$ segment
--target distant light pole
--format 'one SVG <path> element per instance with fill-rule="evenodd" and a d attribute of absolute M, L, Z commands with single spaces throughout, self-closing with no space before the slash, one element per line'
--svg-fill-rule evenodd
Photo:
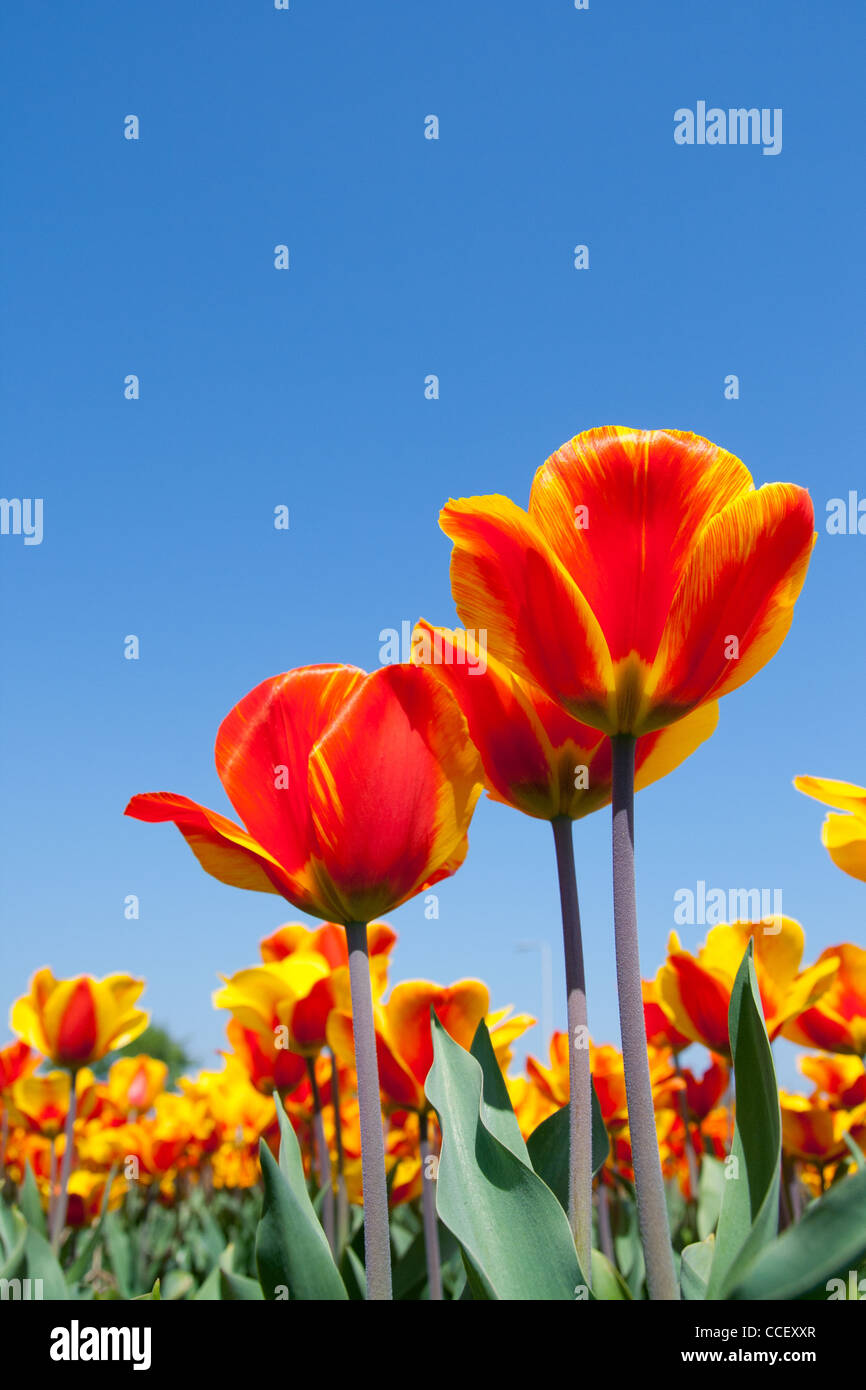
<path fill-rule="evenodd" d="M 516 948 L 519 952 L 539 951 L 541 960 L 541 1024 L 545 1047 L 548 1045 L 553 1032 L 553 959 L 552 950 L 548 942 L 540 940 L 528 940 L 517 943 Z"/>

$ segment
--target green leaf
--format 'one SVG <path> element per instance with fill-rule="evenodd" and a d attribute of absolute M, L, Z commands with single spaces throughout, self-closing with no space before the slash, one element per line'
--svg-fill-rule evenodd
<path fill-rule="evenodd" d="M 19 1189 L 19 1203 L 20 1209 L 30 1227 L 38 1231 L 43 1237 L 47 1237 L 47 1227 L 38 1189 L 31 1164 L 26 1162 L 24 1180 Z"/>
<path fill-rule="evenodd" d="M 681 1295 L 684 1300 L 705 1300 L 707 1295 L 707 1285 L 714 1255 L 715 1235 L 711 1233 L 703 1239 L 684 1248 L 681 1255 L 680 1274 Z"/>
<path fill-rule="evenodd" d="M 829 1279 L 842 1277 L 844 1283 L 850 1271 L 855 1271 L 866 1255 L 866 1169 L 860 1169 L 810 1205 L 798 1223 L 788 1228 L 771 1244 L 762 1249 L 730 1292 L 729 1297 L 736 1300 L 791 1300 L 803 1297 L 814 1291 L 823 1290 L 826 1297 Z"/>
<path fill-rule="evenodd" d="M 568 1211 L 569 1193 L 569 1106 L 564 1106 L 545 1119 L 532 1133 L 527 1144 L 530 1160 L 535 1171 L 554 1192 L 564 1209 Z M 608 1158 L 610 1143 L 594 1084 L 591 1092 L 592 1114 L 592 1160 L 593 1176 L 597 1175 Z"/>
<path fill-rule="evenodd" d="M 217 1263 L 197 1290 L 192 1296 L 192 1301 L 221 1301 L 221 1271 L 219 1263 Z"/>
<path fill-rule="evenodd" d="M 427 1079 L 426 1092 L 439 1117 L 443 1138 L 437 1181 L 438 1216 L 460 1242 L 467 1262 L 467 1278 L 477 1298 L 572 1301 L 576 1288 L 584 1283 L 567 1219 L 556 1197 L 525 1161 L 493 1134 L 482 1119 L 484 1077 L 480 1063 L 451 1039 L 434 1014 L 431 1021 L 435 1061 Z"/>
<path fill-rule="evenodd" d="M 781 1158 L 781 1122 L 778 1092 L 771 1049 L 767 1034 L 753 960 L 753 944 L 750 940 L 732 989 L 729 1012 L 729 1034 L 734 1067 L 736 1106 L 736 1122 L 732 1152 L 733 1166 L 725 1168 L 725 1180 L 716 1235 L 715 1252 L 707 1288 L 708 1299 L 724 1298 L 739 1274 L 777 1233 Z"/>
<path fill-rule="evenodd" d="M 160 1285 L 160 1281 L 157 1277 L 151 1290 L 144 1294 L 138 1295 L 134 1301 L 161 1301 L 162 1297 Z"/>
<path fill-rule="evenodd" d="M 220 1282 L 220 1296 L 223 1301 L 264 1301 L 264 1294 L 258 1281 L 234 1272 L 231 1267 L 233 1248 L 230 1244 L 223 1253 L 218 1266 Z"/>
<path fill-rule="evenodd" d="M 286 1288 L 291 1299 L 311 1301 L 347 1301 L 348 1295 L 333 1259 L 323 1230 L 315 1214 L 306 1185 L 301 1154 L 297 1139 L 279 1098 L 275 1097 L 281 1137 L 279 1166 L 264 1141 L 260 1141 L 260 1156 L 264 1189 L 264 1203 L 256 1237 L 256 1263 L 265 1298 L 275 1300 L 277 1288 Z"/>
<path fill-rule="evenodd" d="M 591 1252 L 592 1282 L 592 1291 L 594 1299 L 602 1301 L 631 1301 L 632 1296 L 627 1284 L 610 1260 L 598 1249 L 593 1248 Z"/>
<path fill-rule="evenodd" d="M 709 1235 L 715 1231 L 718 1223 L 724 1186 L 724 1166 L 721 1161 L 709 1154 L 704 1154 L 700 1160 L 700 1171 L 697 1198 L 697 1231 L 700 1238 L 699 1244 L 704 1242 Z"/>
<path fill-rule="evenodd" d="M 121 1298 L 128 1299 L 132 1297 L 132 1268 L 133 1252 L 128 1234 L 121 1223 L 119 1212 L 107 1213 L 104 1223 L 104 1230 L 110 1263 Z"/>
<path fill-rule="evenodd" d="M 32 1279 L 42 1279 L 42 1296 L 46 1301 L 73 1300 L 76 1296 L 74 1290 L 68 1287 L 63 1272 L 50 1244 L 38 1231 L 31 1227 L 28 1231 L 26 1245 L 27 1274 Z"/>
<path fill-rule="evenodd" d="M 849 1131 L 844 1136 L 845 1142 L 855 1161 L 856 1169 L 862 1169 L 866 1168 L 866 1156 Z"/>
<path fill-rule="evenodd" d="M 5 1262 L 0 1267 L 0 1278 L 14 1278 L 19 1276 L 19 1267 L 23 1264 L 29 1227 L 25 1218 L 17 1208 L 6 1208 L 4 1212 L 4 1247 L 8 1253 Z"/>
<path fill-rule="evenodd" d="M 530 1164 L 528 1151 L 513 1109 L 508 1091 L 491 1042 L 484 1019 L 479 1022 L 471 1047 L 471 1054 L 481 1066 L 482 1075 L 481 1119 L 488 1131 L 492 1134 L 524 1163 Z"/>

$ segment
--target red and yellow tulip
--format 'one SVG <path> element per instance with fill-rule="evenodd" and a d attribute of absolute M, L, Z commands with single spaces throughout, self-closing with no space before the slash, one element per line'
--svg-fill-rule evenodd
<path fill-rule="evenodd" d="M 468 851 L 467 828 L 482 785 L 479 761 L 456 702 L 430 672 L 411 666 L 387 666 L 367 675 L 356 667 L 334 665 L 303 668 L 267 680 L 246 695 L 221 724 L 215 749 L 218 773 L 243 826 L 171 792 L 134 796 L 126 814 L 148 822 L 174 821 L 207 873 L 232 886 L 280 894 L 304 912 L 340 924 L 371 921 L 456 871 Z"/>
<path fill-rule="evenodd" d="M 828 987 L 816 1002 L 788 1021 L 783 1030 L 783 1035 L 793 1042 L 834 1052 L 866 1057 L 866 950 L 851 943 L 827 948 L 819 955 L 815 969 L 835 961 L 838 967 Z"/>
<path fill-rule="evenodd" d="M 581 818 L 611 803 L 612 765 L 610 742 L 601 731 L 575 719 L 536 685 L 487 652 L 483 663 L 475 636 L 458 629 L 433 628 L 422 620 L 413 633 L 413 661 L 432 670 L 452 691 L 466 717 L 469 733 L 481 757 L 489 797 L 537 819 Z M 646 734 L 637 741 L 635 789 L 641 789 L 671 772 L 714 732 L 718 721 L 718 703 L 710 702 L 684 718 L 675 727 Z"/>
<path fill-rule="evenodd" d="M 656 976 L 657 995 L 676 1029 L 692 1041 L 700 1042 L 721 1056 L 729 1056 L 728 1013 L 733 982 L 749 941 L 753 941 L 755 967 L 769 1037 L 776 1038 L 787 1022 L 817 1000 L 828 988 L 838 969 L 838 958 L 830 957 L 801 972 L 800 967 L 804 946 L 804 929 L 792 919 L 783 917 L 770 928 L 765 923 L 743 922 L 713 926 L 696 957 L 682 949 L 676 931 L 670 934 L 667 959 Z"/>
<path fill-rule="evenodd" d="M 777 482 L 758 489 L 742 461 L 702 437 L 680 431 L 605 427 L 582 433 L 556 451 L 536 473 L 526 512 L 504 496 L 483 496 L 448 502 L 439 522 L 454 544 L 451 566 L 452 593 L 464 627 L 486 632 L 489 651 L 517 674 L 533 682 L 574 717 L 608 734 L 646 734 L 745 684 L 775 654 L 788 632 L 814 540 L 813 507 L 805 489 Z"/>
<path fill-rule="evenodd" d="M 144 982 L 120 973 L 99 981 L 87 975 L 67 980 L 56 980 L 50 969 L 45 968 L 34 974 L 29 993 L 14 1004 L 10 1014 L 10 1027 L 27 1043 L 46 1055 L 57 1065 L 74 1069 L 93 1062 L 134 1040 L 147 1026 L 149 1015 L 133 1007 L 144 987 Z"/>

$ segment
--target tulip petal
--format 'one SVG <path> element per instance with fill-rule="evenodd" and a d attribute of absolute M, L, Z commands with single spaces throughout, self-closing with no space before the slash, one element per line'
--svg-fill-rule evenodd
<path fill-rule="evenodd" d="M 556 451 L 535 474 L 528 511 L 588 603 L 600 625 L 615 663 L 633 653 L 650 665 L 656 655 L 670 607 L 697 536 L 712 516 L 732 501 L 753 489 L 752 477 L 741 460 L 700 436 L 676 430 L 641 430 L 607 426 L 582 433 Z"/>
<path fill-rule="evenodd" d="M 666 623 L 640 720 L 644 730 L 666 724 L 703 701 L 726 694 L 748 681 L 778 651 L 790 627 L 795 603 L 804 582 L 814 540 L 812 503 L 806 490 L 789 484 L 772 484 L 738 498 L 710 520 L 693 549 Z"/>
<path fill-rule="evenodd" d="M 371 920 L 420 891 L 425 884 L 436 880 L 464 849 L 466 829 L 482 786 L 480 764 L 458 705 L 444 686 L 427 669 L 393 664 L 368 675 L 311 752 L 309 767 L 309 804 L 319 850 L 318 877 L 330 881 L 332 896 L 341 906 L 340 920 Z"/>
<path fill-rule="evenodd" d="M 551 549 L 549 542 L 529 516 L 506 497 L 496 495 L 450 501 L 440 514 L 440 526 L 454 542 L 451 564 L 451 584 L 455 604 L 464 626 L 484 634 L 488 650 L 519 675 L 540 685 L 551 697 L 559 700 L 574 717 L 608 731 L 615 731 L 613 697 L 614 669 L 602 630 L 588 602 Z"/>
<path fill-rule="evenodd" d="M 170 821 L 175 824 L 204 870 L 219 881 L 230 886 L 283 895 L 303 910 L 316 911 L 317 889 L 308 871 L 290 876 L 277 861 L 241 827 L 219 814 L 183 796 L 170 793 L 152 793 L 133 796 L 124 813 L 139 820 L 154 823 Z"/>
<path fill-rule="evenodd" d="M 822 841 L 835 865 L 844 872 L 861 881 L 866 881 L 866 821 L 858 817 L 830 813 L 826 818 L 822 827 Z"/>
<path fill-rule="evenodd" d="M 847 811 L 866 819 L 866 789 L 845 781 L 800 775 L 794 778 L 794 786 L 801 792 L 838 811 Z"/>

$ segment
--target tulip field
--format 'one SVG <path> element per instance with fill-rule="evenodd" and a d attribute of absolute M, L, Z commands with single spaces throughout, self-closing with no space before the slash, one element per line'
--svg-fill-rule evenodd
<path fill-rule="evenodd" d="M 0 1049 L 0 1292 L 4 1298 L 76 1301 L 497 1301 L 630 1302 L 849 1301 L 866 1297 L 866 949 L 847 939 L 815 953 L 800 922 L 778 910 L 713 925 L 687 949 L 673 931 L 661 959 L 639 951 L 643 895 L 635 864 L 641 789 L 676 772 L 717 730 L 719 703 L 762 674 L 792 630 L 816 539 L 812 500 L 796 481 L 756 485 L 744 463 L 720 446 L 686 430 L 604 427 L 577 434 L 536 471 L 526 509 L 501 494 L 449 500 L 439 522 L 452 544 L 450 582 L 461 628 L 416 624 L 409 659 L 366 672 L 352 665 L 309 665 L 281 673 L 245 693 L 216 730 L 216 762 L 227 805 L 215 811 L 179 793 L 128 788 L 142 861 L 171 822 L 193 853 L 187 864 L 234 890 L 271 894 L 288 920 L 260 941 L 259 957 L 231 973 L 215 958 L 213 1005 L 225 1025 L 224 1051 L 211 1069 L 176 1073 L 139 1044 L 159 1003 L 132 975 L 58 977 L 36 958 L 32 978 L 10 983 L 9 1038 Z M 443 984 L 405 977 L 392 913 L 459 871 L 470 850 L 471 817 L 482 794 L 550 827 L 561 913 L 567 1025 L 517 1064 L 514 1047 L 537 1020 L 472 977 Z M 586 816 L 611 816 L 610 896 L 620 1036 L 616 1044 L 591 1036 L 575 843 Z M 790 779 L 815 805 L 814 856 L 866 886 L 866 788 L 822 776 L 799 747 L 791 751 Z M 799 1090 L 779 1087 L 773 1045 L 782 1039 L 798 1047 Z"/>

